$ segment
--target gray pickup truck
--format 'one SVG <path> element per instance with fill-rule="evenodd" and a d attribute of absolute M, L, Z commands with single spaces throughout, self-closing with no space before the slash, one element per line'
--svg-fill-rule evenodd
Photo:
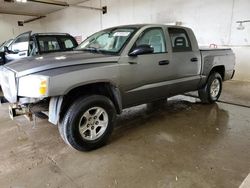
<path fill-rule="evenodd" d="M 191 29 L 184 27 L 161 25 L 150 25 L 131 25 L 115 27 L 98 32 L 87 38 L 74 52 L 57 53 L 39 56 L 13 62 L 4 66 L 1 76 L 1 82 L 4 95 L 11 104 L 9 109 L 11 118 L 21 114 L 30 117 L 35 113 L 40 112 L 47 113 L 50 122 L 58 126 L 60 134 L 65 142 L 79 151 L 95 149 L 104 145 L 111 134 L 117 114 L 121 114 L 123 109 L 137 105 L 162 100 L 172 96 L 186 92 L 198 90 L 201 101 L 205 103 L 214 103 L 220 96 L 222 88 L 222 82 L 230 79 L 234 76 L 235 56 L 231 49 L 214 49 L 200 50 L 195 37 Z"/>

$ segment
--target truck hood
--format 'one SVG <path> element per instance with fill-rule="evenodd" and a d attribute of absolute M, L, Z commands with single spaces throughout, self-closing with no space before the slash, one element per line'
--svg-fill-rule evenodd
<path fill-rule="evenodd" d="M 19 77 L 47 70 L 58 68 L 78 65 L 87 64 L 91 64 L 112 62 L 116 63 L 118 61 L 119 57 L 119 56 L 110 55 L 97 53 L 93 53 L 81 51 L 73 51 L 69 52 L 62 52 L 36 56 L 17 60 L 14 61 L 5 65 L 5 67 L 15 72 L 17 77 Z"/>

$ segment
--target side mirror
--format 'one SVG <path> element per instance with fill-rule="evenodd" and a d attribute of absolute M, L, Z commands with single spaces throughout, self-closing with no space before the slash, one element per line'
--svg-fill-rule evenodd
<path fill-rule="evenodd" d="M 153 49 L 150 45 L 144 44 L 142 45 L 140 45 L 136 47 L 133 49 L 132 50 L 129 54 L 129 56 L 136 56 L 144 54 L 150 54 L 154 52 L 154 47 Z"/>
<path fill-rule="evenodd" d="M 5 53 L 14 54 L 18 54 L 20 52 L 17 50 L 13 51 L 8 49 L 8 47 L 6 46 L 4 46 L 4 51 Z"/>

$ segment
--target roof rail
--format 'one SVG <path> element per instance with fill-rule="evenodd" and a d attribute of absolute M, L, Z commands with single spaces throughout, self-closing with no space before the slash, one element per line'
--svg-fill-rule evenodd
<path fill-rule="evenodd" d="M 38 36 L 45 35 L 71 35 L 67 33 L 50 32 L 46 32 L 48 33 L 35 33 L 32 35 L 40 35 Z"/>

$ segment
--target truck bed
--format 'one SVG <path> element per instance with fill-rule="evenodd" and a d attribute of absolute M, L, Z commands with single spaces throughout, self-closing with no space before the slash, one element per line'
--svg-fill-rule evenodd
<path fill-rule="evenodd" d="M 204 47 L 200 48 L 200 51 L 219 51 L 224 50 L 222 51 L 227 50 L 231 50 L 231 48 L 207 48 L 209 47 L 205 48 L 207 47 L 202 48 Z"/>
<path fill-rule="evenodd" d="M 225 72 L 224 71 L 225 77 L 224 75 L 224 80 L 228 80 L 231 79 L 234 73 L 235 61 L 235 56 L 232 50 L 233 49 L 227 48 L 204 48 L 202 49 L 200 49 L 202 61 L 202 69 L 201 71 L 202 75 L 207 75 L 209 74 L 208 70 L 210 70 L 214 67 L 219 66 L 224 66 Z"/>

